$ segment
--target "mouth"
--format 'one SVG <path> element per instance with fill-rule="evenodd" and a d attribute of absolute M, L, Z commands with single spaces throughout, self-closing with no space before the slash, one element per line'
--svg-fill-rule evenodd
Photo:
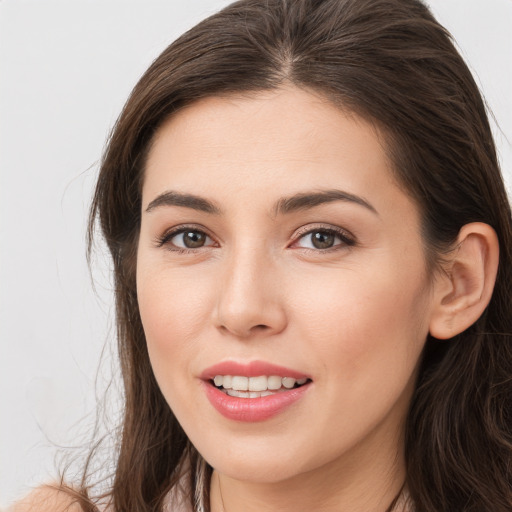
<path fill-rule="evenodd" d="M 284 413 L 288 409 L 302 401 L 312 388 L 313 381 L 311 377 L 303 372 L 264 361 L 239 362 L 230 360 L 226 360 L 204 370 L 200 376 L 207 399 L 218 413 L 230 420 L 241 422 L 258 422 L 265 421 Z"/>
<path fill-rule="evenodd" d="M 251 399 L 266 397 L 299 388 L 311 382 L 311 379 L 305 377 L 297 378 L 286 376 L 269 375 L 251 376 L 251 377 L 236 375 L 220 375 L 220 374 L 209 380 L 210 384 L 228 396 L 240 398 Z"/>

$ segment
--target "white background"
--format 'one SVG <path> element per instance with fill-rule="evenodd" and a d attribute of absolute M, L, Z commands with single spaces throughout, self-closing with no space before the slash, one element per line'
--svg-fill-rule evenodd
<path fill-rule="evenodd" d="M 133 85 L 152 60 L 178 35 L 210 13 L 229 3 L 224 0 L 0 0 L 0 506 L 4 506 L 53 474 L 56 445 L 76 444 L 79 434 L 89 431 L 95 407 L 95 383 L 100 353 L 107 343 L 103 371 L 99 373 L 97 390 L 100 395 L 110 375 L 109 346 L 113 345 L 112 299 L 108 274 L 109 263 L 101 249 L 92 269 L 97 291 L 93 290 L 85 259 L 85 231 L 88 206 L 104 141 Z M 442 23 L 452 32 L 477 79 L 502 130 L 495 129 L 503 170 L 510 188 L 512 181 L 512 106 L 512 0 L 430 0 L 431 7 Z"/>

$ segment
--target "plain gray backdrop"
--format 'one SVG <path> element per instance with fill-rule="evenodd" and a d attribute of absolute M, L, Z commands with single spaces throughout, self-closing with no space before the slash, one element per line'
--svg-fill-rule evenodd
<path fill-rule="evenodd" d="M 180 33 L 229 2 L 222 0 L 0 0 L 0 506 L 4 506 L 54 474 L 54 456 L 58 445 L 72 444 L 91 427 L 91 414 L 95 408 L 95 384 L 101 349 L 114 343 L 112 297 L 108 259 L 100 246 L 93 265 L 94 292 L 85 259 L 85 235 L 87 212 L 104 142 L 129 92 L 148 65 Z M 504 173 L 510 190 L 512 179 L 512 0 L 429 0 L 435 15 L 453 33 L 485 96 L 502 131 L 493 125 Z M 96 386 L 100 395 L 110 377 L 109 348 Z"/>

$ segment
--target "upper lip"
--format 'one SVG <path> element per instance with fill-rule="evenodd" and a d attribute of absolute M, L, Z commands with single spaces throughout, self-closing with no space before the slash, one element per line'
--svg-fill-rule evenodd
<path fill-rule="evenodd" d="M 211 380 L 217 375 L 245 376 L 249 377 L 268 376 L 272 376 L 291 377 L 297 379 L 310 378 L 309 375 L 299 371 L 264 361 L 239 362 L 226 360 L 213 365 L 207 368 L 201 373 L 200 378 L 204 380 Z"/>

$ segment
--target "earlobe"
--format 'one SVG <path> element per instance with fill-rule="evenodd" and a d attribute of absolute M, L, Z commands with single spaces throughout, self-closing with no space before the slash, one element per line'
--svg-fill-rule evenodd
<path fill-rule="evenodd" d="M 492 296 L 497 273 L 499 258 L 499 245 L 496 233 L 492 227 L 483 223 L 471 223 L 466 225 L 460 230 L 456 246 L 452 252 L 442 275 L 437 276 L 434 286 L 434 303 L 430 323 L 430 334 L 434 337 L 440 339 L 448 339 L 462 332 L 477 321 L 487 306 Z"/>

